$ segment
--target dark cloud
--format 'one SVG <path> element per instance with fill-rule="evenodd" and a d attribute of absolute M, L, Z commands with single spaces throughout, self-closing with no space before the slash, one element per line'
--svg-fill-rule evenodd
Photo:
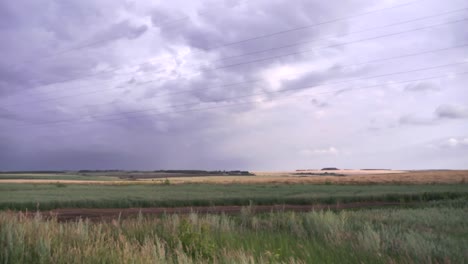
<path fill-rule="evenodd" d="M 427 82 L 423 82 L 421 83 L 417 83 L 409 84 L 405 87 L 405 91 L 414 92 L 436 91 L 440 91 L 440 87 L 432 83 Z"/>
<path fill-rule="evenodd" d="M 443 104 L 436 108 L 434 112 L 434 116 L 429 118 L 425 118 L 412 115 L 404 115 L 399 118 L 399 124 L 404 125 L 429 126 L 440 124 L 441 121 L 445 119 L 463 119 L 468 118 L 468 108 L 460 105 L 447 104 Z"/>
<path fill-rule="evenodd" d="M 5 109 L 0 108 L 0 119 L 18 120 L 22 120 L 21 119 L 17 114 L 13 113 L 12 112 Z"/>
<path fill-rule="evenodd" d="M 436 109 L 435 113 L 438 118 L 449 119 L 461 119 L 468 118 L 468 107 L 466 107 L 459 105 L 446 104 L 440 106 Z"/>
<path fill-rule="evenodd" d="M 331 105 L 328 102 L 319 100 L 317 99 L 312 99 L 311 102 L 311 104 L 319 108 L 323 108 L 328 107 Z"/>
<path fill-rule="evenodd" d="M 131 40 L 139 37 L 147 31 L 148 27 L 145 25 L 138 25 L 140 26 L 133 25 L 128 21 L 124 21 L 116 23 L 110 26 L 106 29 L 100 32 L 96 33 L 96 35 L 89 41 L 91 45 L 98 43 L 100 44 L 113 41 L 114 40 L 125 38 Z"/>
<path fill-rule="evenodd" d="M 430 118 L 423 118 L 412 115 L 404 115 L 399 118 L 399 124 L 404 125 L 430 126 L 435 124 L 435 120 Z"/>

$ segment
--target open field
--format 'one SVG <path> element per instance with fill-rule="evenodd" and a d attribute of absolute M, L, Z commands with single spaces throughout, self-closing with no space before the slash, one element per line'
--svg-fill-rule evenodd
<path fill-rule="evenodd" d="M 190 178 L 187 177 L 170 179 L 174 183 L 205 183 L 228 184 L 234 183 L 255 184 L 280 183 L 298 183 L 321 184 L 327 183 L 338 184 L 417 184 L 440 183 L 468 183 L 468 171 L 414 171 L 409 172 L 395 171 L 382 171 L 378 173 L 374 171 L 353 171 L 348 175 L 346 172 L 334 171 L 334 173 L 342 173 L 346 176 L 330 176 L 322 175 L 318 176 L 298 175 L 294 172 L 254 172 L 256 176 L 250 177 L 235 178 L 222 176 Z"/>
<path fill-rule="evenodd" d="M 164 185 L 160 184 L 97 185 L 65 184 L 25 184 L 1 183 L 0 188 L 0 208 L 21 209 L 40 209 L 44 210 L 68 207 L 91 208 L 105 208 L 154 207 L 197 206 L 224 205 L 247 205 L 252 203 L 260 205 L 265 204 L 301 204 L 378 201 L 389 201 L 393 202 L 450 198 L 468 195 L 468 184 L 392 185 L 363 185 L 305 184 L 177 184 Z"/>
<path fill-rule="evenodd" d="M 201 215 L 193 213 L 186 215 L 165 215 L 157 217 L 139 217 L 101 222 L 80 221 L 60 223 L 53 219 L 45 220 L 39 214 L 32 218 L 6 212 L 0 213 L 0 244 L 2 248 L 0 263 L 223 263 L 465 263 L 468 259 L 468 214 L 467 199 L 449 203 L 437 203 L 419 208 L 387 209 L 371 209 L 339 212 L 321 211 L 303 213 L 283 212 L 253 214 L 249 207 L 242 208 L 240 215 Z"/>
<path fill-rule="evenodd" d="M 371 170 L 340 170 L 338 171 L 329 171 L 329 173 L 342 174 L 346 176 L 335 176 L 325 175 L 323 171 L 291 172 L 254 172 L 255 176 L 238 176 L 234 175 L 226 176 L 201 175 L 180 177 L 173 176 L 168 178 L 171 184 L 196 183 L 229 184 L 268 184 L 291 183 L 318 184 L 415 184 L 442 183 L 452 184 L 463 183 L 468 183 L 468 170 L 443 170 L 413 171 Z M 131 178 L 121 171 L 119 175 L 106 173 L 88 173 L 84 175 L 72 174 L 0 174 L 0 183 L 37 183 L 92 184 L 112 185 L 121 184 L 161 184 L 165 182 L 165 178 L 150 178 L 155 173 L 138 173 L 142 175 Z M 321 173 L 324 175 L 302 175 L 299 173 Z"/>
<path fill-rule="evenodd" d="M 461 263 L 468 261 L 468 225 L 466 221 L 468 209 L 468 171 L 447 171 L 385 172 L 368 171 L 364 173 L 353 172 L 344 176 L 316 175 L 298 175 L 294 172 L 257 172 L 255 176 L 219 176 L 173 177 L 166 179 L 127 178 L 103 173 L 95 174 L 7 174 L 0 182 L 0 227 L 0 246 L 4 249 L 0 255 L 0 262 L 5 263 L 266 263 Z"/>

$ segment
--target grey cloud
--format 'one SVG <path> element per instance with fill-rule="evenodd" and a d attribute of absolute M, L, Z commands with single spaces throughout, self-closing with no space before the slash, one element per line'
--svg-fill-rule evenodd
<path fill-rule="evenodd" d="M 18 115 L 0 107 L 0 119 L 19 120 L 22 120 Z"/>
<path fill-rule="evenodd" d="M 294 4 L 285 5 L 283 1 L 277 1 L 261 1 L 251 2 L 233 9 L 220 10 L 218 9 L 213 10 L 208 6 L 198 18 L 197 22 L 187 24 L 180 30 L 175 33 L 171 31 L 167 33 L 167 37 L 176 40 L 181 38 L 190 46 L 202 50 L 209 50 L 210 48 L 256 36 L 263 35 L 300 26 L 307 25 L 319 22 L 316 16 L 310 14 L 319 14 L 332 17 L 346 14 L 345 12 L 359 8 L 356 3 L 348 2 L 344 3 L 339 9 L 332 9 L 321 1 L 298 1 Z M 221 55 L 232 53 L 233 51 L 242 52 L 266 49 L 271 47 L 275 47 L 306 39 L 310 39 L 316 35 L 316 29 L 311 29 L 298 32 L 293 32 L 279 36 L 261 39 L 228 47 L 219 51 Z M 342 30 L 343 25 L 324 25 L 333 31 L 337 29 Z"/>
<path fill-rule="evenodd" d="M 121 21 L 110 26 L 106 29 L 102 31 L 97 33 L 92 39 L 89 43 L 102 43 L 109 42 L 115 40 L 124 38 L 129 39 L 134 39 L 139 37 L 147 31 L 148 27 L 145 25 L 138 25 L 140 26 L 133 25 L 128 21 Z"/>
<path fill-rule="evenodd" d="M 468 107 L 466 107 L 459 105 L 446 104 L 440 106 L 436 109 L 435 113 L 438 118 L 447 119 L 459 119 L 468 118 Z"/>
<path fill-rule="evenodd" d="M 424 82 L 420 83 L 409 84 L 405 87 L 405 91 L 412 92 L 417 92 L 434 91 L 439 91 L 440 89 L 440 87 L 432 83 L 427 82 Z"/>
<path fill-rule="evenodd" d="M 0 94 L 10 94 L 41 85 L 46 85 L 88 75 L 97 64 L 105 62 L 115 63 L 116 54 L 107 53 L 97 56 L 88 49 L 95 44 L 104 43 L 121 38 L 132 39 L 137 38 L 147 31 L 146 25 L 142 25 L 128 20 L 123 20 L 119 22 L 114 21 L 121 4 L 110 4 L 114 1 L 106 1 L 97 2 L 85 0 L 86 1 L 46 2 L 26 1 L 19 3 L 1 3 L 8 6 L 5 10 L 9 15 L 3 18 L 2 24 L 13 24 L 13 27 L 0 27 L 0 34 L 3 40 L 0 44 L 0 55 L 3 59 L 0 63 Z M 30 14 L 30 10 L 35 10 L 35 15 Z"/>
<path fill-rule="evenodd" d="M 435 120 L 431 118 L 425 118 L 419 117 L 412 115 L 403 115 L 405 116 L 401 116 L 398 121 L 400 125 L 422 125 L 424 126 L 433 125 L 435 124 Z"/>
<path fill-rule="evenodd" d="M 7 156 L 5 152 L 0 152 L 0 157 L 2 170 L 16 170 L 20 169 L 29 170 L 78 170 L 83 168 L 98 169 L 105 169 L 103 168 L 116 169 L 134 167 L 130 158 L 124 154 L 112 152 L 107 152 L 88 150 L 65 149 L 57 150 L 43 150 L 39 153 L 34 151 L 28 152 L 23 152 L 13 148 Z"/>
<path fill-rule="evenodd" d="M 443 104 L 436 108 L 434 112 L 434 116 L 427 118 L 420 117 L 410 114 L 404 115 L 400 117 L 398 123 L 402 125 L 420 125 L 424 126 L 431 125 L 435 125 L 439 124 L 442 120 L 447 119 L 463 119 L 468 118 L 468 108 L 460 105 L 448 104 Z"/>
<path fill-rule="evenodd" d="M 316 99 L 312 99 L 311 102 L 311 104 L 319 108 L 324 108 L 329 106 L 331 105 L 327 102 Z"/>
<path fill-rule="evenodd" d="M 162 7 L 158 8 L 157 8 L 151 12 L 151 21 L 153 25 L 154 26 L 163 29 L 169 28 L 169 31 L 171 27 L 179 26 L 183 23 L 187 23 L 190 19 L 189 15 L 184 14 L 178 10 L 170 9 L 165 9 Z"/>

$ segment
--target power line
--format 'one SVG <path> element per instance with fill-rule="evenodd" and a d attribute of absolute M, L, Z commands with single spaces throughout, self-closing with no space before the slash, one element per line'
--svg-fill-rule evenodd
<path fill-rule="evenodd" d="M 344 68 L 359 66 L 370 64 L 378 62 L 382 62 L 392 60 L 399 59 L 416 56 L 427 54 L 444 51 L 455 49 L 468 46 L 468 44 L 461 45 L 445 48 L 425 51 L 416 53 L 407 54 L 396 56 L 372 60 L 364 62 L 345 65 L 341 66 Z M 181 91 L 166 93 L 161 95 L 150 97 L 152 98 L 156 98 L 164 96 L 187 93 L 195 91 L 206 90 L 234 86 L 244 84 L 251 84 L 261 82 L 264 80 L 262 79 L 255 79 L 251 80 L 226 84 L 220 86 L 208 87 L 204 87 L 200 89 L 185 90 Z M 91 105 L 91 107 L 100 106 L 107 105 L 110 103 L 105 103 L 103 104 Z M 86 107 L 90 107 L 89 105 L 85 106 L 81 106 L 74 109 L 78 109 Z M 72 96 L 66 96 L 67 98 Z M 152 82 L 151 80 L 147 83 Z M 293 73 L 296 74 L 298 73 Z"/>
<path fill-rule="evenodd" d="M 371 40 L 394 36 L 408 33 L 427 29 L 432 28 L 443 25 L 451 24 L 466 21 L 468 20 L 468 18 L 464 18 L 462 19 L 456 20 L 442 23 L 434 25 L 417 28 L 405 31 L 394 33 L 377 36 L 376 37 L 366 38 L 354 41 L 343 43 L 330 45 L 302 51 L 284 54 L 255 60 L 228 65 L 214 68 L 210 69 L 211 70 L 223 69 L 228 68 L 244 65 L 260 62 L 267 61 L 280 58 L 288 57 L 311 52 L 321 49 L 341 46 L 358 43 Z"/>
<path fill-rule="evenodd" d="M 200 72 L 211 71 L 244 65 L 261 62 L 267 61 L 275 59 L 293 56 L 301 54 L 308 53 L 318 50 L 323 49 L 348 45 L 382 38 L 394 36 L 417 31 L 423 30 L 440 26 L 450 24 L 462 22 L 468 20 L 468 18 L 458 19 L 459 20 L 450 21 L 433 25 L 421 27 L 399 32 L 393 33 L 367 38 L 357 40 L 338 44 L 329 45 L 307 50 L 278 55 L 260 59 L 222 66 L 209 69 L 204 69 Z M 96 91 L 86 92 L 78 94 L 62 96 L 57 98 L 50 98 L 42 100 L 23 103 L 19 103 L 11 105 L 7 105 L 6 107 L 32 103 L 33 102 L 45 102 L 82 95 L 99 93 L 106 90 L 113 90 L 117 88 L 109 88 L 107 89 L 103 89 Z M 153 82 L 154 81 L 149 81 L 145 83 Z"/>
<path fill-rule="evenodd" d="M 422 0 L 413 1 L 388 7 L 383 8 L 357 14 L 350 16 L 343 17 L 317 23 L 284 30 L 262 35 L 233 42 L 231 42 L 208 48 L 208 50 L 212 50 L 226 47 L 260 39 L 267 38 L 274 36 L 292 32 L 308 29 L 323 25 L 346 20 L 359 17 L 384 11 L 398 8 L 411 5 L 417 2 L 419 2 Z"/>
<path fill-rule="evenodd" d="M 326 24 L 342 21 L 353 18 L 363 16 L 374 13 L 392 9 L 399 8 L 404 6 L 411 5 L 422 0 L 414 1 L 407 3 L 388 7 L 367 12 L 361 13 L 346 17 L 338 18 L 322 22 L 314 24 L 298 27 L 287 30 L 279 31 L 273 33 L 252 38 L 229 43 L 225 43 L 217 48 L 211 48 L 210 50 L 217 49 L 224 46 L 229 46 L 240 43 L 247 42 L 253 40 L 264 38 L 275 35 L 278 35 L 290 32 L 295 31 L 306 29 L 319 26 Z M 89 77 L 95 76 L 97 74 L 86 75 Z M 55 83 L 68 82 L 65 79 L 64 81 L 55 82 Z M 68 80 L 68 81 L 72 81 L 78 78 L 74 78 Z M 136 65 L 139 66 L 144 65 L 144 63 Z M 104 74 L 108 73 L 113 71 L 101 73 Z"/>
<path fill-rule="evenodd" d="M 461 45 L 445 48 L 425 51 L 416 53 L 407 54 L 396 56 L 372 60 L 364 62 L 345 65 L 341 66 L 344 68 L 359 66 L 380 62 L 416 56 L 433 53 L 437 52 L 450 50 L 464 47 L 468 46 L 468 44 Z M 199 89 L 193 90 L 186 90 L 174 92 L 167 93 L 157 96 L 153 96 L 152 98 L 177 94 L 187 93 L 195 91 L 204 90 L 227 87 L 244 84 L 248 84 L 257 83 L 263 81 L 263 79 L 255 79 L 246 81 L 226 84 L 219 86 L 210 87 L 206 87 Z M 74 95 L 72 96 L 65 96 L 58 98 L 52 98 L 53 100 L 74 97 L 78 95 Z M 103 90 L 99 90 L 98 91 L 94 91 L 91 93 L 96 93 Z M 41 102 L 48 101 L 52 101 L 50 100 L 46 99 Z M 93 105 L 95 106 L 106 105 L 106 104 Z M 145 83 L 150 83 L 155 81 L 148 81 Z M 82 93 L 85 94 L 91 94 L 89 93 Z M 33 102 L 27 102 L 30 103 L 35 103 Z"/>
<path fill-rule="evenodd" d="M 338 36 L 340 37 L 371 31 L 378 29 L 381 29 L 405 24 L 422 20 L 430 19 L 436 17 L 468 10 L 468 8 L 463 8 L 440 13 L 426 16 L 412 19 L 393 23 L 381 26 L 375 27 L 349 32 Z M 242 54 L 224 57 L 213 61 L 212 62 L 222 61 L 246 56 L 254 55 L 266 52 L 278 50 L 286 48 L 294 47 L 299 46 L 306 44 L 312 43 L 318 40 L 328 39 L 329 37 L 324 38 L 320 38 L 309 41 L 301 42 L 272 48 L 268 49 L 251 52 Z M 338 37 L 333 35 L 332 35 L 334 37 Z"/>
<path fill-rule="evenodd" d="M 102 40 L 99 40 L 89 43 L 67 49 L 62 50 L 52 54 L 47 55 L 37 58 L 22 61 L 24 62 L 22 63 L 27 62 L 36 61 L 55 57 L 68 53 L 75 51 L 80 50 L 98 45 L 104 43 L 108 42 L 107 38 Z M 160 30 L 168 28 L 173 28 L 178 25 L 173 25 L 181 22 L 186 21 L 190 19 L 190 15 L 187 15 L 180 18 L 165 21 L 160 25 L 156 27 Z M 208 11 L 204 12 L 197 12 L 197 15 L 202 15 L 208 13 Z M 213 8 L 215 9 L 219 9 L 219 7 L 217 8 Z"/>
<path fill-rule="evenodd" d="M 327 91 L 319 93 L 312 95 L 313 96 L 325 94 L 356 90 L 371 89 L 371 88 L 380 87 L 388 85 L 404 84 L 409 83 L 424 81 L 438 79 L 446 77 L 447 76 L 442 75 L 438 76 L 416 79 L 391 83 L 374 85 L 361 87 L 341 89 L 337 91 Z M 157 116 L 171 114 L 185 113 L 203 111 L 217 109 L 228 108 L 237 106 L 250 105 L 253 103 L 258 103 L 258 101 L 247 101 L 249 102 L 236 103 L 228 104 L 230 105 L 217 106 L 202 108 L 184 110 L 176 111 L 171 111 L 160 113 L 151 114 L 146 116 Z M 76 120 L 71 120 L 72 123 L 67 123 L 63 122 L 59 123 L 60 126 L 65 124 L 72 125 L 80 125 L 83 123 L 89 123 L 109 121 L 114 121 L 127 119 L 129 117 L 121 117 L 119 118 L 106 119 L 94 120 L 89 120 L 81 121 L 78 123 L 74 123 L 72 122 Z M 44 125 L 44 123 L 40 123 L 36 124 L 31 124 L 28 126 L 33 126 Z M 457 75 L 468 74 L 468 72 L 458 72 Z M 287 98 L 278 99 L 281 100 L 288 99 L 293 96 L 287 95 L 286 96 Z M 296 96 L 302 98 L 305 96 Z M 18 128 L 24 128 L 22 127 L 15 127 Z M 272 101 L 274 99 L 269 99 Z"/>
<path fill-rule="evenodd" d="M 237 96 L 225 98 L 221 99 L 224 101 L 227 100 L 231 100 L 250 97 L 261 95 L 268 95 L 274 93 L 281 93 L 291 91 L 303 90 L 323 86 L 339 84 L 344 83 L 348 83 L 354 81 L 364 80 L 407 73 L 422 71 L 439 68 L 458 65 L 467 64 L 468 62 L 461 62 L 457 63 L 454 63 L 423 68 L 411 70 L 397 72 L 386 74 L 371 76 L 361 78 L 357 78 L 341 81 L 335 82 L 310 86 L 291 88 L 274 91 L 264 92 L 252 94 L 241 96 Z M 83 118 L 95 118 L 111 116 L 115 116 L 131 114 L 148 112 L 160 110 L 165 108 L 157 107 L 159 108 L 151 108 L 124 112 L 109 114 L 89 116 Z M 45 125 L 65 123 L 77 121 L 84 119 L 82 118 L 77 118 L 73 119 L 60 120 L 42 123 L 28 124 L 31 125 Z M 165 107 L 168 108 L 186 107 L 189 106 L 200 105 L 200 103 L 191 103 L 187 104 L 183 104 Z M 427 80 L 427 77 L 422 79 L 412 80 L 413 81 Z"/>

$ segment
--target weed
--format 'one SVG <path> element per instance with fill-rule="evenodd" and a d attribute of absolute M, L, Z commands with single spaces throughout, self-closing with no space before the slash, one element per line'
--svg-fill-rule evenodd
<path fill-rule="evenodd" d="M 82 221 L 59 223 L 55 218 L 47 219 L 36 213 L 32 218 L 0 211 L 0 244 L 2 248 L 0 263 L 221 263 L 462 263 L 466 262 L 465 247 L 468 242 L 468 226 L 465 221 L 468 216 L 467 204 L 465 200 L 454 207 L 449 203 L 439 203 L 420 208 L 382 209 L 333 212 L 329 211 L 302 213 L 281 212 L 262 214 L 250 214 L 247 207 L 244 215 L 200 215 L 192 212 L 189 216 L 167 215 L 155 218 L 141 215 L 136 218 L 97 222 Z"/>
<path fill-rule="evenodd" d="M 171 183 L 169 179 L 167 178 L 166 178 L 163 183 L 165 185 L 171 185 Z"/>

